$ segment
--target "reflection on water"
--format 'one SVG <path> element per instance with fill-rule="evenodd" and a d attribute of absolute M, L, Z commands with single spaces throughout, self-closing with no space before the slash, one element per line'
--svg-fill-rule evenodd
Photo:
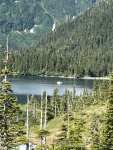
<path fill-rule="evenodd" d="M 19 102 L 22 103 L 26 103 L 26 95 L 31 94 L 37 95 L 41 95 L 42 93 L 42 92 L 46 91 L 48 95 L 52 96 L 51 95 L 53 94 L 53 90 L 58 87 L 59 95 L 63 95 L 66 89 L 70 91 L 73 91 L 74 84 L 76 87 L 76 92 L 78 95 L 83 92 L 83 91 L 85 87 L 89 90 L 92 90 L 93 86 L 93 80 L 77 79 L 70 78 L 54 77 L 50 77 L 32 76 L 17 76 L 15 77 L 8 77 L 8 79 L 11 83 L 12 85 L 13 95 L 18 98 Z M 60 86 L 59 84 L 58 86 L 57 81 L 61 81 L 62 83 Z"/>

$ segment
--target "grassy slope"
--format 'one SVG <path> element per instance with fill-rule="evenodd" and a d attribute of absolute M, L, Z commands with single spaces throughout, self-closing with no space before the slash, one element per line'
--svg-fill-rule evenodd
<path fill-rule="evenodd" d="M 94 105 L 96 106 L 91 106 L 82 110 L 83 111 L 75 112 L 75 116 L 76 118 L 80 118 L 84 119 L 86 123 L 85 122 L 85 127 L 88 129 L 91 125 L 92 120 L 92 116 L 94 113 L 98 115 L 103 115 L 101 114 L 105 113 L 106 110 L 106 106 L 105 105 L 101 106 L 100 106 Z M 49 145 L 49 147 L 52 143 L 54 138 L 55 139 L 56 139 L 58 134 L 59 134 L 61 133 L 61 129 L 60 128 L 63 122 L 62 120 L 64 119 L 62 119 L 63 115 L 62 117 L 57 117 L 54 119 L 53 119 L 49 122 L 48 122 L 47 126 L 47 130 L 49 130 L 50 134 L 47 138 L 47 145 Z M 36 138 L 36 134 L 35 132 L 40 128 L 37 126 L 33 127 L 32 127 L 30 131 L 30 136 L 32 139 L 30 140 L 36 144 L 39 144 L 40 141 Z M 88 144 L 87 147 L 89 146 Z"/>

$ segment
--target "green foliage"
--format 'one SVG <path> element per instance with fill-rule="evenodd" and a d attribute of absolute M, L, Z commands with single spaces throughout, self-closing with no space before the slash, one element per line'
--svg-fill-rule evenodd
<path fill-rule="evenodd" d="M 3 78 L 2 85 L 0 87 L 0 137 L 1 141 L 0 149 L 4 149 L 5 146 L 7 150 L 13 147 L 18 140 L 17 140 L 20 135 L 21 137 L 24 133 L 23 127 L 21 123 L 21 113 L 22 113 L 17 103 L 17 100 L 14 98 L 10 96 L 9 97 L 9 92 L 12 92 L 11 87 L 11 85 L 9 81 L 7 81 L 7 75 L 12 72 L 6 67 L 7 62 L 5 62 L 5 67 L 2 71 L 2 74 L 1 74 Z"/>
<path fill-rule="evenodd" d="M 47 136 L 50 134 L 48 130 L 42 129 L 37 132 L 38 136 L 38 137 L 42 137 Z"/>
<path fill-rule="evenodd" d="M 37 134 L 38 134 L 38 136 L 40 138 L 41 142 L 40 145 L 37 146 L 37 150 L 45 149 L 46 150 L 48 149 L 48 146 L 46 145 L 46 138 L 50 133 L 48 130 L 45 130 L 45 129 L 40 129 L 40 130 L 38 130 Z M 44 140 L 44 141 L 43 140 Z M 43 143 L 44 142 L 44 143 Z"/>
<path fill-rule="evenodd" d="M 99 116 L 95 114 L 93 116 L 93 121 L 91 125 L 91 142 L 92 140 L 91 145 L 91 149 L 96 150 L 100 149 L 100 144 L 101 146 L 100 141 L 101 141 L 99 129 L 99 122 L 100 124 L 99 120 Z"/>
<path fill-rule="evenodd" d="M 68 124 L 67 126 L 63 124 L 62 127 L 62 131 L 60 135 L 59 134 L 57 141 L 56 139 L 55 149 L 64 150 L 70 149 L 81 150 L 81 149 L 85 150 L 86 148 L 84 147 L 83 136 L 82 137 L 83 131 L 85 131 L 84 125 L 82 124 L 84 124 L 83 120 L 77 119 L 73 122 L 74 124 L 72 125 L 71 123 L 69 129 L 68 128 Z M 66 133 L 69 132 L 69 135 Z"/>
<path fill-rule="evenodd" d="M 52 30 L 52 27 L 55 20 L 57 25 L 70 19 L 80 13 L 84 11 L 89 7 L 91 7 L 94 2 L 90 0 L 85 1 L 83 0 L 77 0 L 75 4 L 75 0 L 71 0 L 70 2 L 64 0 L 56 1 L 58 0 L 53 1 L 37 0 L 30 1 L 32 0 L 22 0 L 16 1 L 12 0 L 8 0 L 8 2 L 5 0 L 1 0 L 0 3 L 0 43 L 1 41 L 3 45 L 5 45 L 4 38 L 5 38 L 7 34 L 9 34 L 11 38 L 10 44 L 9 46 L 13 49 L 21 49 L 32 45 L 33 42 L 45 33 Z M 30 31 L 33 27 L 35 33 L 31 33 Z"/>
<path fill-rule="evenodd" d="M 37 150 L 54 150 L 52 148 L 47 145 L 42 144 L 42 145 L 37 146 L 36 149 Z"/>
<path fill-rule="evenodd" d="M 108 100 L 107 105 L 107 110 L 105 118 L 104 127 L 103 133 L 102 144 L 102 150 L 106 150 L 105 149 L 109 150 L 113 149 L 113 116 L 112 118 L 113 114 L 113 73 L 111 76 L 111 82 L 109 90 Z"/>
<path fill-rule="evenodd" d="M 55 116 L 60 115 L 60 103 L 61 105 L 60 99 L 58 93 L 58 89 L 54 89 L 53 94 L 51 101 L 51 106 L 49 106 L 53 109 L 52 112 L 54 113 L 54 117 L 57 117 Z"/>
<path fill-rule="evenodd" d="M 75 0 L 67 1 L 69 0 L 62 1 L 64 0 L 54 1 L 49 0 L 47 1 L 43 1 L 43 5 L 48 11 L 52 16 L 54 18 L 55 18 L 56 23 L 59 24 L 61 22 L 67 21 L 71 18 L 72 18 L 80 13 L 81 13 L 89 7 L 94 3 L 96 3 L 92 1 L 92 2 L 88 0 L 84 1 L 85 0 L 73 1 Z M 53 10 L 54 8 L 54 12 Z"/>
<path fill-rule="evenodd" d="M 38 114 L 37 109 L 38 105 L 37 104 L 37 100 L 33 94 L 30 98 L 29 105 L 28 103 L 29 109 L 29 118 L 30 126 L 33 126 L 39 124 Z"/>
<path fill-rule="evenodd" d="M 33 126 L 35 134 L 37 133 L 38 141 L 38 143 L 40 139 L 40 144 L 38 144 L 37 149 L 42 149 L 45 147 L 46 150 L 48 149 L 48 150 L 53 148 L 57 150 L 61 150 L 74 149 L 79 150 L 92 149 L 96 150 L 100 149 L 104 146 L 107 136 L 106 138 L 106 133 L 103 133 L 103 125 L 104 121 L 103 114 L 106 108 L 101 105 L 104 105 L 108 97 L 109 81 L 98 81 L 98 83 L 95 79 L 94 83 L 94 87 L 92 92 L 87 92 L 89 91 L 85 88 L 84 87 L 84 92 L 79 95 L 76 95 L 76 89 L 75 85 L 73 88 L 73 92 L 68 92 L 70 91 L 66 90 L 63 97 L 62 97 L 58 95 L 58 91 L 56 88 L 54 91 L 52 97 L 47 96 L 45 91 L 41 97 L 42 103 L 42 108 L 41 107 L 41 102 L 39 99 L 37 106 L 36 111 L 39 115 L 38 114 L 36 118 L 36 122 L 40 120 L 41 122 L 41 117 L 40 113 L 43 109 L 42 117 L 42 121 L 43 125 L 40 124 L 40 130 L 39 128 L 39 124 L 37 124 L 37 130 L 35 125 L 34 124 L 34 120 L 30 119 L 34 117 L 33 112 L 35 104 L 35 97 L 32 95 L 30 99 L 29 106 L 29 118 L 30 130 Z M 60 102 L 59 112 L 56 111 L 57 116 L 55 117 L 54 118 L 55 102 L 58 98 L 59 101 L 55 103 L 59 105 Z M 47 130 L 44 125 L 45 110 L 47 110 L 47 122 Z M 47 107 L 45 107 L 46 101 L 45 101 L 47 97 Z M 95 105 L 95 98 L 96 100 L 98 96 L 98 100 Z M 53 123 L 49 125 L 49 121 Z M 65 104 L 63 108 L 62 103 Z M 100 108 L 104 110 L 99 110 Z M 60 117 L 59 115 L 58 117 L 59 113 L 60 112 Z M 104 132 L 106 131 L 105 129 Z M 52 142 L 53 139 L 53 144 Z M 49 144 L 47 143 L 50 142 Z M 47 146 L 49 145 L 50 147 Z"/>
<path fill-rule="evenodd" d="M 54 75 L 58 76 L 59 75 L 79 77 L 88 76 L 107 76 L 112 71 L 113 57 L 112 45 L 113 41 L 112 35 L 113 27 L 112 28 L 113 21 L 112 17 L 113 1 L 109 0 L 110 1 L 103 1 L 94 6 L 83 14 L 80 15 L 73 20 L 69 21 L 69 22 L 59 26 L 54 33 L 50 33 L 45 35 L 30 48 L 20 52 L 13 53 L 9 60 L 11 69 L 21 74 L 42 75 Z M 13 66 L 12 64 L 13 61 Z"/>

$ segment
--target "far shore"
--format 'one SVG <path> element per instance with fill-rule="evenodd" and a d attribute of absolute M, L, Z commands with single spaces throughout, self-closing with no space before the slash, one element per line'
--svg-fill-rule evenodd
<path fill-rule="evenodd" d="M 86 77 L 88 76 L 82 77 L 77 77 L 79 78 L 69 76 L 69 77 L 62 76 L 58 76 L 58 77 L 63 78 L 67 78 L 80 79 L 86 79 L 91 80 L 89 79 L 96 80 L 110 80 L 110 77 Z M 54 76 L 53 75 L 53 77 L 54 77 Z"/>
<path fill-rule="evenodd" d="M 79 79 L 86 79 L 91 80 L 89 79 L 96 80 L 94 79 L 99 80 L 110 80 L 110 77 L 91 77 L 87 76 L 81 77 L 67 76 L 57 76 L 51 75 L 53 76 L 43 75 L 39 75 L 38 76 L 45 77 L 55 77 L 62 78 L 66 78 Z M 36 76 L 38 75 L 30 75 L 31 76 Z M 24 76 L 26 76 L 25 74 Z M 27 74 L 27 76 L 28 76 L 28 75 Z"/>
<path fill-rule="evenodd" d="M 110 77 L 87 77 L 89 76 L 82 77 L 78 77 L 78 78 L 71 76 L 66 76 L 68 77 L 62 76 L 50 76 L 44 75 L 40 75 L 38 76 L 51 77 L 55 77 L 62 78 L 66 78 L 79 79 L 87 79 L 91 80 L 89 79 L 96 80 L 94 79 L 99 80 L 110 80 Z"/>
<path fill-rule="evenodd" d="M 110 80 L 110 78 L 108 77 L 83 77 L 80 79 L 92 79 L 95 80 L 93 79 L 100 80 Z"/>

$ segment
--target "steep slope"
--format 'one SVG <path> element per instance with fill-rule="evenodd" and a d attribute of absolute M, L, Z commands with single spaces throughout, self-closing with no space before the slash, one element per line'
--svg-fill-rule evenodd
<path fill-rule="evenodd" d="M 93 1 L 95 0 L 78 0 L 80 1 L 76 0 L 64 0 L 66 1 L 62 0 L 56 1 L 57 0 L 53 1 L 49 0 L 48 1 L 44 0 L 43 1 L 42 3 L 44 8 L 51 14 L 52 14 L 52 16 L 58 25 L 61 21 L 62 22 L 69 20 L 71 18 L 75 18 L 73 17 L 83 12 L 93 4 L 96 2 L 97 2 L 97 0 Z M 59 13 L 56 12 L 59 11 Z"/>
<path fill-rule="evenodd" d="M 10 36 L 10 47 L 18 49 L 18 48 L 22 47 L 31 46 L 32 43 L 43 34 L 49 31 L 51 31 L 54 23 L 54 21 L 56 25 L 62 24 L 60 23 L 67 21 L 82 12 L 94 4 L 97 1 L 91 0 L 69 0 L 71 1 L 65 0 L 58 0 L 60 1 L 54 0 L 55 1 L 47 0 L 49 1 L 43 0 L 17 0 L 1 0 L 0 3 L 0 43 L 4 44 L 5 38 L 6 40 L 6 35 L 9 34 Z"/>
<path fill-rule="evenodd" d="M 82 47 L 83 43 L 85 46 L 93 44 L 92 49 L 94 49 L 94 45 L 96 49 L 100 46 L 105 46 L 105 44 L 109 44 L 109 46 L 111 46 L 112 34 L 112 19 L 113 15 L 112 13 L 113 9 L 112 8 L 113 4 L 112 0 L 105 1 L 103 0 L 103 1 L 94 6 L 90 9 L 85 12 L 85 13 L 78 16 L 73 20 L 69 21 L 69 22 L 62 25 L 57 28 L 56 29 L 54 33 L 55 34 L 51 33 L 46 35 L 39 39 L 37 46 L 38 47 L 43 45 L 43 47 L 48 45 L 53 44 L 55 48 L 56 47 L 58 42 L 60 48 L 61 46 L 62 48 L 62 44 L 66 46 L 67 45 L 69 46 L 71 43 L 69 42 L 74 42 L 73 44 L 77 46 L 75 47 L 78 49 L 77 45 Z M 63 40 L 63 44 L 62 42 Z M 70 50 L 69 48 L 68 50 Z M 73 50 L 72 48 L 71 50 Z"/>
<path fill-rule="evenodd" d="M 19 53 L 12 54 L 11 63 L 11 68 L 16 71 L 18 70 L 19 73 L 28 74 L 41 74 L 52 75 L 79 76 L 83 75 L 94 76 L 103 76 L 107 75 L 112 72 L 113 66 L 112 68 L 113 60 L 113 25 L 112 27 L 113 21 L 113 0 L 107 0 L 109 1 L 104 1 L 94 6 L 83 14 L 80 15 L 73 20 L 70 21 L 59 26 L 55 31 L 48 34 L 44 36 L 35 44 L 31 48 L 26 50 Z"/>

